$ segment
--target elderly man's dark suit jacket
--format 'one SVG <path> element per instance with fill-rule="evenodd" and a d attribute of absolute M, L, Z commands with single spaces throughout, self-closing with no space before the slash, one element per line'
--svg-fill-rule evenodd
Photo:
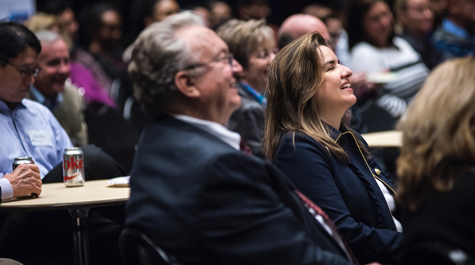
<path fill-rule="evenodd" d="M 186 264 L 338 264 L 351 264 L 335 242 L 307 210 L 294 192 L 294 188 L 276 168 L 260 159 L 246 155 L 234 149 L 214 136 L 192 125 L 167 116 L 150 123 L 144 129 L 135 158 L 130 181 L 131 195 L 126 208 L 126 225 L 139 228 L 157 244 Z"/>

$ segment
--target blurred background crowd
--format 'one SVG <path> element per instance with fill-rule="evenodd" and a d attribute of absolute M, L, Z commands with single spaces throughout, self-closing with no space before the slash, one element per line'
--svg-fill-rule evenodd
<path fill-rule="evenodd" d="M 170 0 L 120 0 L 98 1 L 37 0 L 35 11 L 20 21 L 34 33 L 43 46 L 35 70 L 27 72 L 12 64 L 22 76 L 34 77 L 27 97 L 44 105 L 53 113 L 75 146 L 95 145 L 114 158 L 129 175 L 141 132 L 149 120 L 137 98 L 142 98 L 148 114 L 161 108 L 152 104 L 172 106 L 175 101 L 165 102 L 157 92 L 134 91 L 134 80 L 137 87 L 154 87 L 156 82 L 171 83 L 170 68 L 155 74 L 153 62 L 148 66 L 138 52 L 142 46 L 134 42 L 142 30 L 154 23 L 185 10 L 191 10 L 201 17 L 205 25 L 215 31 L 228 47 L 230 54 L 218 59 L 229 61 L 242 103 L 225 124 L 227 128 L 240 134 L 243 141 L 241 149 L 266 159 L 265 152 L 262 148 L 266 108 L 276 113 L 283 112 L 284 96 L 272 98 L 268 82 L 271 63 L 285 46 L 309 32 L 318 31 L 327 46 L 324 50 L 338 57 L 339 63 L 331 60 L 330 65 L 344 65 L 352 84 L 341 86 L 341 78 L 337 78 L 337 89 L 352 88 L 358 101 L 343 116 L 343 124 L 360 133 L 395 130 L 398 122 L 402 123 L 399 128 L 410 132 L 421 120 L 413 121 L 408 111 L 420 111 L 427 121 L 457 120 L 444 112 L 461 104 L 424 101 L 416 95 L 433 94 L 431 89 L 443 91 L 456 91 L 454 82 L 442 82 L 456 77 L 459 68 L 465 68 L 463 80 L 469 80 L 472 62 L 460 60 L 445 70 L 435 70 L 438 75 L 454 72 L 443 80 L 432 77 L 423 94 L 419 92 L 434 68 L 446 60 L 475 54 L 475 0 L 320 0 L 273 1 L 259 0 L 198 1 Z M 371 175 L 388 172 L 393 180 L 397 180 L 395 162 L 400 149 L 372 149 L 374 160 L 381 165 Z M 416 147 L 402 148 L 400 176 L 412 175 L 406 172 L 416 167 L 411 156 Z M 135 73 L 151 71 L 151 79 L 132 78 L 129 69 L 129 62 L 141 60 L 144 64 L 132 66 Z M 465 97 L 473 91 L 472 83 L 457 84 L 459 97 Z M 423 113 L 425 105 L 445 110 L 435 116 Z M 183 69 L 199 72 L 199 67 L 214 61 L 189 65 Z M 400 237 L 400 227 L 395 226 L 391 233 Z M 430 139 L 434 129 L 426 132 L 425 138 Z M 309 60 L 300 60 L 294 64 L 305 65 Z M 417 195 L 418 191 L 402 190 L 408 194 Z M 407 205 L 412 206 L 413 200 L 405 198 Z M 319 69 L 314 76 L 324 76 Z M 467 123 L 473 128 L 473 117 Z M 428 143 L 428 154 L 433 153 Z M 311 87 L 311 82 L 301 87 Z M 320 101 L 321 106 L 329 101 Z M 382 192 L 390 193 L 385 187 Z M 432 128 L 428 125 L 420 129 Z"/>
<path fill-rule="evenodd" d="M 201 16 L 207 26 L 217 31 L 226 42 L 243 68 L 239 77 L 241 88 L 258 98 L 258 103 L 252 114 L 235 114 L 227 127 L 241 134 L 254 153 L 263 157 L 261 146 L 267 69 L 278 50 L 293 40 L 310 31 L 319 31 L 336 54 L 341 62 L 353 71 L 352 86 L 359 101 L 352 108 L 351 126 L 360 133 L 394 129 L 397 120 L 403 116 L 408 105 L 417 93 L 432 69 L 444 60 L 473 54 L 475 50 L 474 23 L 475 19 L 475 3 L 471 0 L 392 0 L 284 1 L 248 0 L 209 1 L 160 0 L 110 1 L 83 1 L 37 0 L 35 13 L 25 18 L 24 24 L 33 32 L 52 31 L 60 35 L 69 52 L 60 70 L 66 89 L 61 84 L 55 89 L 62 93 L 73 87 L 84 97 L 83 120 L 82 133 L 67 131 L 74 144 L 81 146 L 87 143 L 95 144 L 114 157 L 127 171 L 131 167 L 136 144 L 147 119 L 134 95 L 132 80 L 127 70 L 132 54 L 134 40 L 145 27 L 183 10 L 192 10 Z M 37 89 L 44 94 L 45 87 L 51 90 L 54 83 L 43 81 L 42 75 L 48 75 L 46 64 L 33 86 L 37 86 L 29 97 L 38 100 L 34 93 Z M 387 151 L 383 154 L 376 154 L 382 164 L 387 164 L 387 171 L 394 172 L 393 163 L 396 154 Z M 247 20 L 264 20 L 255 25 L 237 26 Z M 54 101 L 49 106 L 53 113 L 56 106 Z M 259 45 L 244 45 L 256 41 Z M 251 55 L 256 52 L 256 60 Z M 54 90 L 47 97 L 55 94 Z"/>

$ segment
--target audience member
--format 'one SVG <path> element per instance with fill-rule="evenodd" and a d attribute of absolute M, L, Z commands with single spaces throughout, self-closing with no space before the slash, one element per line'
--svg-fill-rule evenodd
<path fill-rule="evenodd" d="M 236 12 L 239 19 L 247 21 L 248 20 L 253 19 L 255 20 L 266 19 L 270 16 L 271 12 L 270 6 L 268 4 L 267 0 L 237 0 L 237 8 Z M 266 24 L 274 31 L 274 38 L 277 39 L 277 35 L 279 27 L 274 24 Z"/>
<path fill-rule="evenodd" d="M 329 33 L 329 37 L 323 36 L 325 39 L 327 44 L 336 52 L 336 45 L 338 41 L 340 35 L 345 35 L 341 18 L 338 12 L 334 10 L 329 7 L 317 4 L 310 4 L 303 9 L 303 13 L 311 15 L 318 18 L 320 20 L 325 24 Z M 342 58 L 339 59 L 342 60 Z"/>
<path fill-rule="evenodd" d="M 349 65 L 351 62 L 351 57 L 349 53 L 348 42 L 348 37 L 345 29 L 341 28 L 339 32 L 333 30 L 333 34 L 337 34 L 339 36 L 335 36 L 329 35 L 333 39 L 337 39 L 334 41 L 332 40 L 331 46 L 335 53 L 338 57 L 340 61 L 343 65 Z M 322 5 L 316 4 L 310 4 L 303 9 L 303 13 L 311 15 L 316 17 L 320 19 L 327 25 L 332 24 L 336 25 L 343 22 L 341 18 L 335 20 L 335 11 L 328 7 Z M 324 38 L 328 41 L 328 39 L 323 35 Z M 360 76 L 357 74 L 353 76 Z M 324 20 L 331 19 L 328 21 Z"/>
<path fill-rule="evenodd" d="M 116 102 L 121 110 L 122 110 L 126 100 L 132 92 L 132 86 L 130 78 L 127 72 L 127 65 L 122 60 L 122 51 L 119 44 L 122 34 L 121 25 L 122 27 L 122 19 L 120 14 L 114 6 L 101 2 L 99 2 L 83 9 L 81 13 L 82 39 L 82 45 L 88 48 L 89 53 L 93 56 L 95 61 L 99 64 L 106 75 L 109 83 L 107 87 L 108 93 Z M 91 62 L 85 62 L 78 58 L 83 65 L 88 66 Z"/>
<path fill-rule="evenodd" d="M 442 21 L 441 26 L 434 32 L 433 39 L 435 47 L 443 52 L 445 58 L 452 58 L 475 54 L 475 1 L 471 0 L 447 0 L 446 16 Z"/>
<path fill-rule="evenodd" d="M 97 3 L 84 9 L 81 16 L 81 24 L 87 31 L 89 40 L 88 44 L 89 50 L 106 74 L 111 84 L 109 93 L 116 102 L 119 107 L 120 111 L 115 110 L 101 104 L 89 104 L 85 114 L 86 122 L 88 125 L 89 142 L 97 145 L 110 155 L 128 171 L 131 167 L 135 150 L 135 146 L 138 141 L 138 132 L 131 122 L 127 119 L 131 116 L 124 116 L 124 114 L 129 115 L 129 110 L 133 102 L 127 101 L 133 93 L 133 87 L 131 78 L 127 70 L 127 66 L 121 59 L 122 54 L 119 45 L 119 41 L 122 35 L 121 26 L 121 18 L 115 7 L 105 3 Z M 143 115 L 140 110 L 140 106 L 137 106 L 139 113 Z M 87 61 L 85 65 L 89 65 Z"/>
<path fill-rule="evenodd" d="M 239 0 L 237 3 L 237 10 L 238 18 L 242 20 L 247 20 L 254 19 L 256 20 L 265 19 L 270 15 L 271 11 L 269 6 L 266 0 Z"/>
<path fill-rule="evenodd" d="M 40 104 L 24 98 L 35 81 L 35 77 L 41 69 L 38 65 L 38 56 L 41 51 L 41 44 L 34 34 L 22 25 L 14 22 L 0 22 L 0 91 L 0 122 L 4 125 L 0 126 L 0 175 L 9 182 L 1 181 L 2 200 L 25 195 L 29 192 L 40 194 L 41 183 L 63 182 L 62 161 L 63 150 L 73 146 L 65 131 L 47 108 Z M 70 218 L 67 211 L 57 212 L 23 213 L 9 213 L 1 217 L 0 238 L 0 256 L 4 254 L 19 260 L 39 264 L 51 264 L 55 261 L 65 262 L 61 258 L 68 258 L 69 250 L 72 244 L 72 237 L 69 224 Z M 121 167 L 99 149 L 93 146 L 82 147 L 86 163 L 85 162 L 86 180 L 117 177 L 125 174 Z M 100 251 L 92 250 L 93 260 L 109 253 L 115 249 L 120 226 L 103 217 L 90 218 L 91 236 L 102 234 L 109 240 L 104 242 L 104 249 Z M 12 172 L 12 163 L 15 157 L 31 156 L 36 165 L 22 166 Z M 23 240 L 27 238 L 40 238 L 43 244 L 33 241 Z M 95 240 L 106 240 L 98 235 Z M 19 187 L 17 181 L 24 181 Z M 98 242 L 92 239 L 92 244 Z M 39 176 L 41 180 L 38 184 Z"/>
<path fill-rule="evenodd" d="M 303 36 L 280 51 L 270 69 L 267 93 L 268 97 L 268 107 L 266 111 L 264 146 L 265 156 L 277 166 L 296 186 L 308 198 L 319 205 L 337 225 L 353 250 L 359 261 L 365 263 L 375 261 L 383 263 L 395 263 L 397 259 L 395 252 L 402 238 L 400 223 L 390 213 L 395 210 L 394 197 L 394 187 L 386 174 L 382 173 L 378 164 L 372 159 L 367 145 L 361 136 L 345 125 L 345 116 L 349 108 L 357 101 L 350 84 L 351 70 L 340 64 L 331 49 L 325 45 L 325 41 L 321 35 L 314 32 Z"/>
<path fill-rule="evenodd" d="M 20 102 L 26 95 L 30 86 L 34 81 L 34 76 L 40 70 L 36 63 L 36 56 L 41 50 L 41 45 L 26 28 L 16 23 L 0 21 L 0 63 L 0 118 L 2 122 L 1 130 L 7 129 L 8 125 L 13 126 L 13 120 L 11 120 L 11 102 Z M 1 165 L 2 169 L 0 181 L 1 201 L 15 197 L 25 196 L 31 193 L 41 194 L 41 190 L 42 182 L 38 165 L 22 165 L 12 172 L 11 167 L 12 159 Z M 0 147 L 1 158 L 5 158 L 13 151 L 2 144 Z M 19 32 L 23 33 L 22 39 L 14 42 L 10 39 L 16 35 L 12 30 L 16 30 L 19 26 Z M 6 140 L 10 134 L 3 131 L 1 139 Z"/>
<path fill-rule="evenodd" d="M 57 17 L 53 15 L 48 14 L 41 12 L 39 12 L 34 15 L 24 22 L 24 25 L 33 32 L 46 31 L 46 30 L 51 31 L 62 34 L 63 30 L 62 26 L 60 23 Z"/>
<path fill-rule="evenodd" d="M 429 0 L 397 0 L 395 3 L 395 11 L 402 28 L 401 37 L 407 41 L 417 53 L 419 53 L 424 64 L 430 69 L 432 69 L 442 61 L 442 55 L 440 51 L 437 51 L 431 42 L 430 38 L 434 19 L 433 12 L 430 8 Z"/>
<path fill-rule="evenodd" d="M 179 12 L 180 8 L 179 4 L 174 0 L 141 0 L 135 2 L 132 8 L 133 12 L 131 13 L 132 19 L 131 27 L 133 32 L 133 36 L 134 40 L 141 31 L 152 23 L 161 21 L 167 17 Z M 133 43 L 123 52 L 122 58 L 124 62 L 129 63 L 131 59 L 132 51 L 134 47 Z"/>
<path fill-rule="evenodd" d="M 366 72 L 369 78 L 375 76 L 370 81 L 383 84 L 375 87 L 373 100 L 367 101 L 365 106 L 361 106 L 364 121 L 368 126 L 369 131 L 389 130 L 394 129 L 396 120 L 403 114 L 409 102 L 418 92 L 428 74 L 428 69 L 420 60 L 420 56 L 404 39 L 394 36 L 393 25 L 393 16 L 387 4 L 381 0 L 356 0 L 348 2 L 347 11 L 347 26 L 348 40 L 352 61 L 350 65 L 353 70 Z"/>
<path fill-rule="evenodd" d="M 240 135 L 222 127 L 240 104 L 240 98 L 234 86 L 232 59 L 226 44 L 195 15 L 190 12 L 183 12 L 148 27 L 138 38 L 129 68 L 134 78 L 135 92 L 145 109 L 154 119 L 145 129 L 142 135 L 131 175 L 131 196 L 126 207 L 127 225 L 136 227 L 148 235 L 154 242 L 186 264 L 349 264 L 349 250 L 344 246 L 336 231 L 325 224 L 326 230 L 320 223 L 324 218 L 313 210 L 317 217 L 309 213 L 293 187 L 279 171 L 262 160 L 239 152 Z M 307 199 L 307 205 L 316 206 Z M 333 237 L 326 232 L 332 231 Z"/>
<path fill-rule="evenodd" d="M 87 127 L 85 123 L 83 114 L 84 104 L 82 96 L 79 94 L 78 89 L 66 81 L 70 73 L 70 63 L 68 47 L 60 35 L 52 31 L 43 31 L 36 34 L 41 43 L 42 49 L 38 57 L 38 63 L 41 70 L 36 77 L 34 85 L 30 86 L 30 91 L 27 97 L 44 105 L 50 110 L 68 135 L 74 146 L 84 146 L 88 144 L 87 131 Z"/>
<path fill-rule="evenodd" d="M 258 20 L 240 21 L 230 20 L 217 30 L 218 35 L 225 41 L 230 51 L 243 68 L 242 74 L 237 83 L 238 93 L 242 98 L 240 107 L 234 112 L 226 125 L 227 128 L 240 134 L 244 143 L 248 145 L 254 154 L 260 157 L 265 158 L 262 152 L 261 141 L 263 136 L 264 118 L 264 111 L 266 103 L 266 99 L 264 93 L 266 87 L 268 75 L 268 69 L 276 53 L 275 42 L 272 29 L 266 25 L 265 20 Z"/>
<path fill-rule="evenodd" d="M 74 12 L 72 9 L 72 3 L 68 0 L 48 0 L 43 6 L 40 11 L 45 13 L 57 16 L 58 20 L 61 25 L 66 31 L 69 36 L 73 42 L 76 41 L 78 33 L 79 25 L 76 20 Z M 33 30 L 30 28 L 33 32 L 41 30 Z"/>
<path fill-rule="evenodd" d="M 311 4 L 303 8 L 305 9 L 303 9 L 302 13 L 307 14 L 311 15 L 320 19 L 322 19 L 328 16 L 332 13 L 332 9 L 326 6 L 325 6 L 318 4 Z"/>
<path fill-rule="evenodd" d="M 279 30 L 279 36 L 278 41 L 279 45 L 279 49 L 281 49 L 289 43 L 310 32 L 319 32 L 326 41 L 326 42 L 332 38 L 330 35 L 326 26 L 321 20 L 311 15 L 297 14 L 291 16 L 284 21 Z M 359 92 L 364 90 L 372 84 L 365 83 L 366 76 L 364 73 L 360 73 L 353 76 L 352 80 L 352 86 L 356 95 L 363 94 Z M 351 122 L 353 128 L 359 132 L 366 132 L 366 128 L 362 121 L 361 115 L 356 108 L 354 108 Z M 361 99 L 361 96 L 358 98 Z M 341 62 L 340 56 L 339 58 Z"/>
<path fill-rule="evenodd" d="M 193 2 L 185 6 L 184 10 L 190 10 L 194 12 L 196 14 L 201 17 L 206 27 L 212 28 L 211 19 L 211 11 L 209 8 L 209 6 L 202 2 Z"/>
<path fill-rule="evenodd" d="M 404 210 L 403 215 L 404 234 L 403 245 L 405 250 L 410 250 L 418 245 L 429 242 L 461 249 L 473 259 L 475 255 L 475 229 L 473 225 L 475 218 L 472 210 L 475 206 L 473 191 L 475 184 L 475 131 L 474 127 L 475 113 L 475 93 L 472 75 L 475 71 L 475 57 L 469 56 L 448 61 L 435 68 L 427 80 L 416 99 L 412 102 L 398 126 L 403 132 L 401 154 L 398 160 L 398 167 L 400 203 Z M 426 256 L 421 264 L 441 264 L 439 260 Z M 414 261 L 408 260 L 406 264 L 415 265 Z"/>
<path fill-rule="evenodd" d="M 328 41 L 328 45 L 332 48 L 332 50 L 336 51 L 337 44 L 342 34 L 346 34 L 345 30 L 343 28 L 343 22 L 341 16 L 339 12 L 334 11 L 329 15 L 322 20 L 324 22 L 328 29 L 330 36 L 330 41 Z M 347 41 L 347 39 L 344 40 Z"/>
<path fill-rule="evenodd" d="M 296 14 L 289 17 L 284 21 L 279 29 L 278 34 L 278 45 L 279 49 L 281 49 L 293 41 L 310 32 L 319 32 L 326 41 L 330 41 L 330 35 L 326 26 L 320 19 L 314 16 L 305 14 Z"/>
<path fill-rule="evenodd" d="M 211 28 L 215 29 L 222 25 L 224 23 L 229 20 L 233 17 L 231 8 L 230 7 L 226 2 L 220 1 L 211 1 L 209 5 L 211 12 L 210 16 Z"/>
<path fill-rule="evenodd" d="M 71 55 L 70 70 L 70 82 L 79 89 L 81 94 L 83 94 L 85 102 L 88 104 L 92 102 L 105 104 L 111 107 L 116 107 L 114 100 L 108 94 L 107 86 L 110 82 L 106 75 L 100 66 L 89 53 L 78 47 L 77 42 L 78 26 L 70 1 L 56 0 L 48 0 L 41 10 L 56 17 L 55 23 L 59 23 L 59 32 L 63 39 L 67 44 Z M 57 31 L 46 25 L 41 27 L 32 21 L 27 23 L 27 27 L 34 32 L 49 30 Z"/>
<path fill-rule="evenodd" d="M 135 151 L 135 146 L 138 141 L 138 134 L 132 124 L 125 120 L 121 113 L 111 107 L 116 106 L 114 101 L 103 90 L 93 76 L 90 71 L 81 64 L 73 62 L 69 64 L 71 81 L 66 80 L 66 99 L 71 98 L 71 93 L 78 94 L 70 89 L 74 87 L 78 87 L 79 93 L 84 95 L 85 100 L 87 104 L 85 116 L 85 121 L 89 126 L 85 132 L 84 136 L 88 135 L 89 143 L 94 144 L 110 155 L 123 166 L 127 173 L 130 169 Z M 63 125 L 70 136 L 71 130 L 78 130 L 77 123 L 73 123 L 77 128 L 73 129 L 66 124 L 72 121 L 78 121 L 82 119 L 77 114 L 83 112 L 79 106 L 79 101 L 76 101 L 76 105 L 75 111 L 65 110 L 69 108 L 69 104 L 60 104 L 58 113 L 70 113 L 72 117 L 58 118 Z M 94 62 L 94 58 L 86 52 L 80 49 L 74 49 L 72 53 L 78 55 L 83 59 L 93 61 L 91 71 L 96 66 L 102 69 L 98 64 Z M 135 115 L 137 122 L 144 123 L 146 119 L 141 112 L 139 105 L 130 108 L 140 115 Z M 28 24 L 35 28 L 43 30 L 51 26 L 43 22 L 41 26 L 31 22 Z M 29 97 L 37 100 L 40 93 L 29 92 Z M 77 142 L 76 135 L 71 138 L 75 145 L 83 145 Z M 47 76 L 40 74 L 40 79 L 46 80 L 41 76 Z M 50 105 L 50 111 L 54 107 Z M 59 96 L 64 98 L 65 94 Z"/>

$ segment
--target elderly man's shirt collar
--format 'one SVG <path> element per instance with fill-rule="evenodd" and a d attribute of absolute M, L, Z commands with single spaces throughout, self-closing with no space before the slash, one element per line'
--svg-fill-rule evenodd
<path fill-rule="evenodd" d="M 190 116 L 176 114 L 171 116 L 185 122 L 193 125 L 213 135 L 229 145 L 237 150 L 240 150 L 240 146 L 241 136 L 237 133 L 231 131 L 222 125 L 215 122 L 198 119 Z"/>

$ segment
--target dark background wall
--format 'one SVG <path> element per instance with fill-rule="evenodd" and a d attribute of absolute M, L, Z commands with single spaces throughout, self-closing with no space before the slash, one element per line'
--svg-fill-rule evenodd
<path fill-rule="evenodd" d="M 267 21 L 270 23 L 280 25 L 284 19 L 293 14 L 301 12 L 304 7 L 310 4 L 317 3 L 327 5 L 336 9 L 341 9 L 346 0 L 319 0 L 315 1 L 309 0 L 282 0 L 276 1 L 268 0 L 268 3 L 271 8 L 271 14 Z M 105 0 L 103 1 L 114 5 L 118 7 L 122 14 L 125 22 L 127 22 L 129 17 L 129 11 L 131 6 L 134 1 L 132 0 Z M 76 14 L 84 7 L 99 2 L 98 0 L 72 0 Z M 177 0 L 181 7 L 183 7 L 189 4 L 200 2 L 196 0 Z M 222 0 L 229 4 L 234 11 L 236 8 L 237 0 Z M 41 7 L 47 0 L 37 0 L 37 6 L 39 10 Z"/>

